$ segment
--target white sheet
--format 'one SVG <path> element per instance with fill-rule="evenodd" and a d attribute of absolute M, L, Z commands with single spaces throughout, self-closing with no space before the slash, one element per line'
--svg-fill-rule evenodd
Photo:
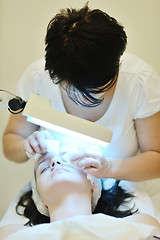
<path fill-rule="evenodd" d="M 121 180 L 120 185 L 129 192 L 132 192 L 134 195 L 135 196 L 131 202 L 129 202 L 128 206 L 132 207 L 134 203 L 139 210 L 139 212 L 151 215 L 153 217 L 159 221 L 160 223 L 160 177 L 159 179 L 155 179 L 142 182 L 134 183 L 135 182 L 122 181 Z"/>
<path fill-rule="evenodd" d="M 10 204 L 5 214 L 0 222 L 0 226 L 4 225 L 13 224 L 18 224 L 23 225 L 29 220 L 26 217 L 18 215 L 16 212 L 16 206 L 19 200 L 23 193 L 29 191 L 31 188 L 31 184 L 30 182 L 26 184 L 13 200 Z"/>
<path fill-rule="evenodd" d="M 83 216 L 77 216 L 53 223 L 47 224 L 38 225 L 34 227 L 29 227 L 16 233 L 9 236 L 4 240 L 45 240 L 52 240 L 50 239 L 59 240 L 118 240 L 133 240 L 137 240 L 150 239 L 151 236 L 157 235 L 157 231 L 156 228 L 148 225 L 136 223 L 127 222 L 127 221 L 123 219 L 119 219 L 101 214 L 95 214 L 97 215 Z"/>
<path fill-rule="evenodd" d="M 135 196 L 135 198 L 126 205 L 131 207 L 135 204 L 136 205 L 135 209 L 138 208 L 141 213 L 146 213 L 152 216 L 158 220 L 160 223 L 160 179 L 156 179 L 154 180 L 148 181 L 140 183 L 138 185 L 132 182 L 123 181 L 122 180 L 120 185 L 124 188 L 130 192 L 134 192 Z M 30 183 L 28 183 L 17 195 L 16 197 L 11 203 L 0 223 L 0 225 L 13 224 L 24 224 L 29 220 L 24 217 L 17 215 L 15 209 L 17 203 L 22 193 L 28 191 L 30 188 Z M 121 209 L 125 209 L 127 207 L 122 205 Z M 146 192 L 145 194 L 143 190 L 145 188 Z M 113 182 L 111 179 L 111 184 L 112 186 Z M 106 188 L 110 187 L 106 184 Z M 109 183 L 108 179 L 107 183 Z"/>

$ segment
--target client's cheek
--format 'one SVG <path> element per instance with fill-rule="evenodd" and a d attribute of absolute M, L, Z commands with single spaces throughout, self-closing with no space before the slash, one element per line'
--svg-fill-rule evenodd
<path fill-rule="evenodd" d="M 47 197 L 48 199 L 48 194 L 47 189 L 45 189 L 44 185 L 43 187 L 41 186 L 42 187 L 37 187 L 37 190 L 40 197 L 42 201 L 46 203 Z"/>
<path fill-rule="evenodd" d="M 46 183 L 43 179 L 39 178 L 37 180 L 37 190 L 40 195 L 44 195 L 42 194 L 46 191 L 47 185 L 47 181 Z"/>

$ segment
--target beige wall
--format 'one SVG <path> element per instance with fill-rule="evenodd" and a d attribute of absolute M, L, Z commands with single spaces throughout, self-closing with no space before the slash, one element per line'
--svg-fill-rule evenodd
<path fill-rule="evenodd" d="M 24 70 L 31 62 L 44 55 L 44 39 L 47 23 L 60 8 L 70 7 L 82 7 L 87 0 L 0 0 L 0 73 L 0 88 L 2 88 L 15 92 L 15 86 Z M 128 46 L 127 50 L 138 55 L 151 64 L 156 69 L 160 75 L 160 63 L 159 59 L 160 53 L 160 16 L 159 12 L 160 8 L 160 0 L 136 0 L 132 1 L 126 0 L 90 0 L 90 8 L 100 8 L 116 18 L 124 25 L 128 36 Z M 22 186 L 30 179 L 32 172 L 32 162 L 30 161 L 24 164 L 16 164 L 6 160 L 2 152 L 2 145 L 0 142 L 0 219 L 2 217 L 10 202 Z M 0 110 L 0 137 L 2 136 L 9 114 L 6 110 Z"/>

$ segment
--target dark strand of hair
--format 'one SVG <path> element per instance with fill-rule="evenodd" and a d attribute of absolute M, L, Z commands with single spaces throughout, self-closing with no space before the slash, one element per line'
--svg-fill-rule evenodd
<path fill-rule="evenodd" d="M 133 211 L 134 206 L 130 209 L 122 211 L 118 209 L 120 206 L 128 201 L 130 201 L 134 196 L 133 194 L 129 193 L 123 189 L 119 186 L 120 181 L 118 179 L 113 186 L 110 189 L 106 190 L 102 189 L 102 192 L 101 197 L 98 202 L 96 207 L 93 213 L 104 213 L 104 214 L 116 217 L 121 218 L 132 215 L 133 213 L 137 212 L 137 210 Z"/>
<path fill-rule="evenodd" d="M 34 203 L 32 199 L 32 190 L 31 190 L 28 192 L 24 193 L 17 204 L 16 209 L 17 214 L 25 217 L 29 219 L 28 223 L 27 221 L 25 225 L 26 226 L 31 226 L 45 223 L 49 223 L 50 222 L 50 218 L 46 216 L 41 214 L 37 209 L 35 204 Z"/>

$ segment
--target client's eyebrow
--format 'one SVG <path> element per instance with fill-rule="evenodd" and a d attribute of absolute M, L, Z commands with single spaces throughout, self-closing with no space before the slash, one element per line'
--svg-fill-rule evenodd
<path fill-rule="evenodd" d="M 39 166 L 43 163 L 49 159 L 46 158 L 42 160 L 37 163 L 37 170 Z"/>

